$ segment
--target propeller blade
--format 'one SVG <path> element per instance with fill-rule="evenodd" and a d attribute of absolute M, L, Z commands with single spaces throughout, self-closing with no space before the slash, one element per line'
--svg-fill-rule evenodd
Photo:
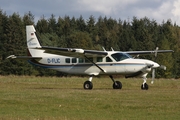
<path fill-rule="evenodd" d="M 152 69 L 152 79 L 151 84 L 155 83 L 154 82 L 155 76 L 155 69 Z"/>
<path fill-rule="evenodd" d="M 152 79 L 151 84 L 155 83 L 154 82 L 155 76 L 155 69 L 152 69 Z M 155 60 L 153 61 L 156 61 L 157 57 L 158 49 L 160 48 L 156 47 L 155 52 Z"/>
<path fill-rule="evenodd" d="M 160 65 L 160 68 L 164 70 L 166 70 L 166 66 L 162 65 Z"/>
<path fill-rule="evenodd" d="M 157 57 L 157 53 L 159 48 L 157 47 L 156 46 L 155 53 L 155 57 Z"/>

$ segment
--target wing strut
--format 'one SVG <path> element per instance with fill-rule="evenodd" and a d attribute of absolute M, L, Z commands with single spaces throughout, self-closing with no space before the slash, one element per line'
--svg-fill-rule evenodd
<path fill-rule="evenodd" d="M 85 55 L 83 56 L 92 63 L 103 72 L 106 73 L 106 71 L 99 66 L 94 62 L 91 60 Z"/>

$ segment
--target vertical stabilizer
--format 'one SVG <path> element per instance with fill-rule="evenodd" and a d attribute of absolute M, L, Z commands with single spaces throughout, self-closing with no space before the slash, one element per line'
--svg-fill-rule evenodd
<path fill-rule="evenodd" d="M 26 34 L 27 44 L 28 52 L 28 56 L 37 57 L 42 57 L 44 50 L 40 50 L 36 48 L 41 48 L 41 46 L 39 42 L 35 33 L 36 31 L 33 25 L 27 25 L 26 28 Z"/>
<path fill-rule="evenodd" d="M 40 44 L 35 33 L 36 31 L 33 25 L 29 25 L 27 26 L 26 27 L 26 31 L 27 43 L 27 47 L 30 48 L 41 48 Z"/>

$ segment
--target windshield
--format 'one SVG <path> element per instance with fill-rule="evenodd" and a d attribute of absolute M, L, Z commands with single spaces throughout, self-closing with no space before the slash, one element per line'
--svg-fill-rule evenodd
<path fill-rule="evenodd" d="M 128 58 L 133 58 L 131 56 L 125 53 L 115 53 L 111 55 L 116 61 L 120 61 Z"/>

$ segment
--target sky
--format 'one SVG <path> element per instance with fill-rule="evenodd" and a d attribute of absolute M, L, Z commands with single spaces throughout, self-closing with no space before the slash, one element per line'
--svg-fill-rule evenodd
<path fill-rule="evenodd" d="M 110 17 L 114 19 L 128 20 L 130 21 L 134 18 L 132 17 L 136 17 L 139 19 L 146 17 L 150 19 L 150 20 L 154 20 L 158 23 L 160 24 L 164 21 L 170 20 L 173 24 L 175 23 L 180 26 L 180 0 L 0 0 L 0 9 L 8 15 L 12 15 L 13 13 L 17 13 L 21 16 L 22 16 L 30 11 L 33 14 L 35 18 L 35 22 L 44 16 L 47 20 L 53 14 L 56 18 L 61 17 L 68 16 L 78 18 L 82 15 L 82 16 L 85 20 L 89 18 L 91 15 L 95 17 L 97 21 L 100 16 L 109 18 Z"/>

